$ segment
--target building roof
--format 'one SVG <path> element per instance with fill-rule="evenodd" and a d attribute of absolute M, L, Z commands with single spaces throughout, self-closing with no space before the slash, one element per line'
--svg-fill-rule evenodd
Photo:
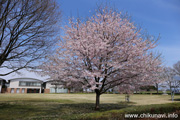
<path fill-rule="evenodd" d="M 16 78 L 10 79 L 7 81 L 16 80 L 26 80 L 24 79 L 29 80 L 34 80 L 38 81 L 43 82 L 43 80 L 41 80 L 34 78 L 29 78 L 23 77 L 25 78 L 22 77 L 20 78 Z"/>
<path fill-rule="evenodd" d="M 45 81 L 50 77 L 48 76 L 41 76 L 40 74 L 33 72 L 27 71 L 26 69 L 23 69 L 18 71 L 20 74 L 18 74 L 15 72 L 5 76 L 1 76 L 1 78 L 7 81 L 18 78 L 27 78 L 36 79 L 41 81 Z"/>
<path fill-rule="evenodd" d="M 0 79 L 1 80 L 7 81 L 5 79 L 1 78 Z"/>

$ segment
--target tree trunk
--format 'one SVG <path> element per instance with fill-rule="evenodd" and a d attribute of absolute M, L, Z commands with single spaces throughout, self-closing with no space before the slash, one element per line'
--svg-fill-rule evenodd
<path fill-rule="evenodd" d="M 126 102 L 130 102 L 130 95 L 127 93 L 125 96 L 125 100 Z"/>
<path fill-rule="evenodd" d="M 173 102 L 174 100 L 174 90 L 171 89 L 171 98 Z"/>
<path fill-rule="evenodd" d="M 55 93 L 57 93 L 57 85 L 55 85 Z"/>
<path fill-rule="evenodd" d="M 171 92 L 171 98 L 173 102 L 174 100 L 174 91 Z"/>
<path fill-rule="evenodd" d="M 68 93 L 70 93 L 70 88 L 68 88 Z"/>
<path fill-rule="evenodd" d="M 158 83 L 156 83 L 157 94 L 159 94 L 158 87 Z"/>
<path fill-rule="evenodd" d="M 171 86 L 170 87 L 171 99 L 173 102 L 174 100 L 174 92 Z"/>
<path fill-rule="evenodd" d="M 96 93 L 96 103 L 95 110 L 99 110 L 100 108 L 100 94 L 98 93 Z"/>
<path fill-rule="evenodd" d="M 170 85 L 170 92 L 172 96 L 172 89 Z"/>

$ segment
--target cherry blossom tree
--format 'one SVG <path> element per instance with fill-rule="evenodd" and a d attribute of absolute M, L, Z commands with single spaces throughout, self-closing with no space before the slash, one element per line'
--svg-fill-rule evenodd
<path fill-rule="evenodd" d="M 129 82 L 125 84 L 122 84 L 118 86 L 119 90 L 119 93 L 127 94 L 125 95 L 125 99 L 128 103 L 130 100 L 130 94 L 134 94 L 132 93 L 142 90 L 142 88 L 145 89 L 150 89 L 154 87 L 155 88 L 154 84 L 157 83 L 159 83 L 160 80 L 157 78 L 159 78 L 158 74 L 159 75 L 157 72 L 156 74 L 152 74 L 150 77 L 148 74 L 148 78 L 147 76 L 145 81 L 137 82 L 130 82 Z M 138 76 L 140 77 L 135 77 L 134 80 L 135 81 L 135 79 L 140 80 L 138 79 L 142 79 L 142 76 Z"/>
<path fill-rule="evenodd" d="M 54 56 L 49 58 L 49 62 L 44 64 L 43 69 L 44 73 L 48 74 L 55 79 L 59 78 L 59 80 L 63 81 L 72 82 L 76 82 L 81 83 L 83 88 L 89 88 L 95 91 L 96 95 L 96 104 L 95 108 L 97 111 L 100 107 L 100 95 L 104 93 L 108 90 L 116 86 L 124 84 L 134 84 L 143 82 L 150 83 L 155 82 L 151 79 L 146 79 L 147 77 L 152 75 L 160 71 L 160 67 L 161 61 L 159 60 L 159 56 L 155 56 L 151 51 L 152 49 L 156 47 L 156 40 L 152 37 L 143 37 L 140 30 L 135 27 L 134 23 L 130 22 L 128 18 L 122 17 L 121 13 L 114 12 L 114 11 L 107 8 L 96 12 L 96 14 L 91 17 L 86 21 L 74 20 L 70 20 L 69 25 L 65 27 L 65 34 L 60 42 L 58 47 L 57 52 Z"/>
<path fill-rule="evenodd" d="M 129 102 L 130 100 L 130 94 L 132 94 L 135 90 L 136 88 L 133 84 L 133 86 L 129 84 L 123 84 L 119 86 L 119 91 L 122 95 L 122 93 L 125 94 L 125 101 Z"/>
<path fill-rule="evenodd" d="M 55 89 L 55 93 L 57 93 L 57 89 L 58 87 L 62 87 L 68 89 L 68 93 L 72 92 L 73 90 L 73 92 L 76 91 L 78 92 L 82 90 L 81 84 L 76 82 L 70 82 L 58 80 L 52 79 L 54 80 L 49 80 L 48 82 L 52 84 L 50 85 L 53 85 Z"/>

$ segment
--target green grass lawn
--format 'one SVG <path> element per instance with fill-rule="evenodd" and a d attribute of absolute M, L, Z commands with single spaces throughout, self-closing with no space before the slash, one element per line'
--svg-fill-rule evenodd
<path fill-rule="evenodd" d="M 175 96 L 175 100 L 173 103 L 170 99 L 170 95 L 130 95 L 130 103 L 125 103 L 125 95 L 115 94 L 106 94 L 102 95 L 100 99 L 101 103 L 101 110 L 97 112 L 94 109 L 95 98 L 95 94 L 0 94 L 0 120 L 8 120 L 12 119 L 17 120 L 15 119 L 22 120 L 26 119 L 33 120 L 55 120 L 78 119 L 94 119 L 93 116 L 100 120 L 105 113 L 108 119 L 116 113 L 115 117 L 121 117 L 118 115 L 130 112 L 137 112 L 137 108 L 141 113 L 143 110 L 147 112 L 153 108 L 159 109 L 163 107 L 167 109 L 174 108 L 168 112 L 179 110 L 180 104 L 180 95 Z M 167 105 L 160 105 L 165 104 Z"/>

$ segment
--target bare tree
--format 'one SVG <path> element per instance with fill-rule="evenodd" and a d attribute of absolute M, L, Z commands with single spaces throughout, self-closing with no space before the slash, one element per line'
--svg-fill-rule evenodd
<path fill-rule="evenodd" d="M 180 85 L 180 80 L 179 82 L 180 74 L 180 61 L 179 61 L 173 65 L 173 69 L 176 75 L 176 80 L 177 78 L 176 83 L 179 87 Z"/>
<path fill-rule="evenodd" d="M 173 65 L 173 68 L 176 74 L 176 75 L 180 76 L 180 61 L 177 62 L 177 63 Z"/>
<path fill-rule="evenodd" d="M 50 47 L 55 43 L 55 39 L 53 39 L 55 32 L 56 31 L 55 26 L 60 16 L 60 12 L 57 11 L 58 7 L 55 2 L 56 1 L 50 0 L 0 0 L 0 70 L 6 68 L 11 70 L 5 73 L 0 73 L 0 76 L 4 76 L 16 71 L 17 71 L 23 68 L 33 68 L 38 65 L 38 61 L 42 60 L 51 50 Z"/>
<path fill-rule="evenodd" d="M 173 71 L 175 70 L 169 67 L 168 67 L 164 69 L 164 74 L 163 72 L 165 80 L 165 81 L 170 90 L 171 94 L 171 96 L 172 102 L 174 100 L 174 96 L 175 90 L 179 87 L 179 83 L 175 78 L 176 73 Z"/>
<path fill-rule="evenodd" d="M 166 81 L 167 81 L 167 73 L 166 75 L 164 70 L 163 72 L 157 73 L 157 76 L 155 77 L 156 81 L 155 86 L 157 93 L 158 95 L 159 93 L 159 88 L 162 83 Z M 166 67 L 166 69 L 167 69 L 167 68 Z"/>

